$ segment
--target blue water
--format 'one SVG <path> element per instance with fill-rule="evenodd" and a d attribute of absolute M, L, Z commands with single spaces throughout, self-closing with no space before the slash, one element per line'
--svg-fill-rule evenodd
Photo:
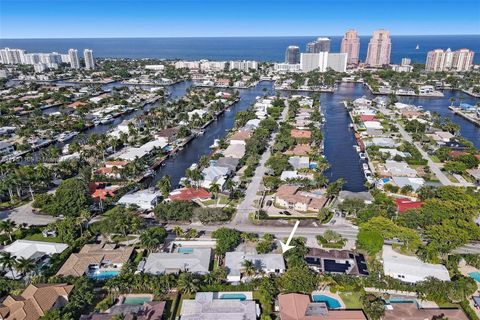
<path fill-rule="evenodd" d="M 88 277 L 95 280 L 106 280 L 110 279 L 119 275 L 120 271 L 100 271 L 102 272 L 97 272 L 89 274 Z"/>
<path fill-rule="evenodd" d="M 122 304 L 127 305 L 142 305 L 145 303 L 143 302 L 148 302 L 152 300 L 151 297 L 147 296 L 143 297 L 127 297 L 123 300 Z"/>
<path fill-rule="evenodd" d="M 301 51 L 305 51 L 306 44 L 316 38 L 316 36 L 303 36 L 301 37 L 258 37 L 186 38 L 137 38 L 73 39 L 0 39 L 0 47 L 20 48 L 32 52 L 66 52 L 71 48 L 78 48 L 82 53 L 84 48 L 93 49 L 95 57 L 142 58 L 193 59 L 229 60 L 248 59 L 263 61 L 283 61 L 286 47 L 290 45 L 298 45 Z M 424 63 L 427 51 L 438 48 L 453 48 L 451 49 L 468 48 L 475 51 L 475 62 L 480 64 L 480 35 L 450 35 L 448 36 L 392 36 L 392 63 L 399 63 L 403 57 L 409 57 L 414 62 Z M 361 36 L 360 59 L 365 60 L 368 43 L 370 36 Z M 332 36 L 331 52 L 339 52 L 341 36 Z M 419 44 L 419 50 L 414 49 Z"/>
<path fill-rule="evenodd" d="M 226 293 L 228 294 L 222 294 L 220 297 L 220 299 L 239 300 L 244 301 L 247 299 L 245 295 L 246 294 L 236 293 Z"/>
<path fill-rule="evenodd" d="M 312 298 L 314 302 L 325 302 L 327 306 L 328 309 L 336 309 L 341 308 L 341 305 L 339 301 L 332 297 L 325 295 L 313 295 Z"/>
<path fill-rule="evenodd" d="M 178 251 L 178 253 L 193 253 L 193 248 L 179 248 Z"/>
<path fill-rule="evenodd" d="M 475 280 L 475 281 L 480 282 L 480 272 L 471 272 L 473 273 L 469 273 L 469 276 Z"/>

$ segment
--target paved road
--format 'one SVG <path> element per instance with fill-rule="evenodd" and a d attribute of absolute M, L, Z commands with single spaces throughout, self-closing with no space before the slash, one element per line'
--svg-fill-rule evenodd
<path fill-rule="evenodd" d="M 262 155 L 253 177 L 246 190 L 244 199 L 237 207 L 237 213 L 231 223 L 234 227 L 250 224 L 249 218 L 248 217 L 249 213 L 255 212 L 258 209 L 254 207 L 255 200 L 260 197 L 256 194 L 260 191 L 261 184 L 266 171 L 265 162 L 270 158 L 271 154 L 271 148 L 274 144 L 277 133 L 274 133 L 268 145 L 266 151 Z M 288 101 L 286 101 L 286 106 L 283 111 L 279 123 L 285 121 L 288 111 Z"/>
<path fill-rule="evenodd" d="M 32 209 L 31 202 L 26 204 L 15 208 L 11 210 L 0 211 L 0 220 L 9 219 L 13 221 L 18 225 L 22 224 L 33 225 L 46 225 L 51 223 L 57 220 L 57 218 L 47 215 L 42 215 L 34 214 Z"/>

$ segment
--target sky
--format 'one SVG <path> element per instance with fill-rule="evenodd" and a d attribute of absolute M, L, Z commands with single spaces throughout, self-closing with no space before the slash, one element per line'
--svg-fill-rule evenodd
<path fill-rule="evenodd" d="M 370 35 L 374 29 L 385 28 L 393 35 L 480 34 L 480 0 L 474 0 L 219 0 L 0 0 L 0 38 L 91 38 L 114 37 L 194 37 L 239 36 L 279 36 L 340 35 L 350 28 L 356 28 L 361 35 Z"/>

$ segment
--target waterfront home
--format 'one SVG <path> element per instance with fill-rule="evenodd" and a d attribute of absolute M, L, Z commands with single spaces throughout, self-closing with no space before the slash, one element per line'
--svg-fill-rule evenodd
<path fill-rule="evenodd" d="M 328 199 L 325 196 L 308 192 L 300 191 L 297 186 L 289 185 L 283 185 L 279 187 L 275 196 L 275 205 L 282 208 L 291 209 L 301 212 L 316 212 L 325 206 Z"/>
<path fill-rule="evenodd" d="M 411 283 L 415 283 L 423 281 L 430 277 L 432 277 L 444 281 L 450 281 L 449 273 L 444 265 L 438 264 L 425 263 L 415 256 L 409 256 L 398 253 L 390 246 L 384 244 L 382 252 L 382 258 L 384 274 L 405 282 Z"/>
<path fill-rule="evenodd" d="M 353 105 L 356 107 L 367 106 L 371 106 L 372 104 L 372 100 L 366 99 L 366 97 L 360 97 L 362 98 L 358 98 L 353 101 Z"/>
<path fill-rule="evenodd" d="M 239 144 L 245 145 L 247 140 L 251 138 L 253 132 L 250 130 L 238 130 L 240 131 L 236 131 L 233 135 L 230 136 L 230 145 Z"/>
<path fill-rule="evenodd" d="M 180 320 L 216 319 L 256 320 L 260 315 L 260 309 L 253 297 L 251 292 L 242 292 L 238 293 L 228 292 L 197 292 L 194 299 L 183 299 L 180 314 Z"/>
<path fill-rule="evenodd" d="M 370 142 L 366 142 L 367 147 L 368 146 L 371 145 L 380 147 L 389 148 L 395 148 L 397 144 L 396 144 L 394 140 L 390 138 L 372 138 Z"/>
<path fill-rule="evenodd" d="M 442 145 L 446 143 L 450 142 L 451 139 L 454 138 L 454 135 L 449 132 L 445 131 L 437 131 L 430 134 L 426 134 L 426 135 L 434 140 L 437 144 Z"/>
<path fill-rule="evenodd" d="M 248 121 L 247 122 L 243 128 L 247 130 L 254 130 L 258 128 L 260 124 L 261 120 L 259 119 L 252 119 Z"/>
<path fill-rule="evenodd" d="M 383 128 L 382 124 L 378 121 L 363 121 L 364 128 L 365 127 L 368 131 L 368 129 L 375 130 L 383 130 Z"/>
<path fill-rule="evenodd" d="M 421 201 L 415 201 L 405 198 L 397 198 L 399 199 L 395 199 L 397 210 L 399 213 L 403 213 L 409 210 L 417 209 L 422 207 L 424 203 Z"/>
<path fill-rule="evenodd" d="M 357 276 L 366 276 L 369 274 L 366 262 L 363 254 L 354 252 L 350 250 L 326 250 L 315 248 L 310 248 L 305 256 L 305 260 L 309 268 L 317 272 L 322 272 L 336 274 L 345 274 Z"/>
<path fill-rule="evenodd" d="M 308 295 L 296 293 L 291 293 L 287 294 L 280 294 L 278 297 L 278 303 L 280 320 L 368 320 L 362 310 L 348 310 L 328 309 L 326 302 L 311 302 L 310 296 Z"/>
<path fill-rule="evenodd" d="M 360 200 L 364 202 L 364 204 L 369 204 L 373 203 L 374 199 L 373 195 L 368 191 L 358 192 L 354 192 L 345 190 L 341 190 L 339 194 L 337 200 L 338 198 L 339 203 L 341 203 L 347 199 L 356 199 Z"/>
<path fill-rule="evenodd" d="M 225 156 L 223 157 L 240 159 L 245 155 L 246 149 L 246 148 L 244 144 L 231 144 L 221 153 Z"/>
<path fill-rule="evenodd" d="M 390 177 L 396 176 L 399 177 L 416 177 L 417 175 L 417 171 L 411 168 L 410 167 L 406 162 L 399 162 L 391 160 L 387 160 L 384 166 Z"/>
<path fill-rule="evenodd" d="M 145 190 L 141 190 L 131 193 L 126 194 L 118 200 L 117 204 L 124 205 L 128 207 L 132 206 L 136 206 L 142 210 L 152 210 L 158 203 L 160 195 L 157 191 L 147 189 Z"/>
<path fill-rule="evenodd" d="M 304 179 L 313 180 L 313 175 L 311 174 L 299 174 L 298 171 L 294 170 L 295 171 L 283 171 L 281 174 L 280 179 L 283 181 L 285 181 L 293 179 Z"/>
<path fill-rule="evenodd" d="M 211 198 L 211 193 L 206 190 L 207 189 L 201 188 L 179 188 L 181 189 L 176 189 L 171 192 L 170 192 L 169 196 L 167 200 L 170 201 L 202 201 L 207 200 Z"/>
<path fill-rule="evenodd" d="M 34 262 L 36 267 L 38 270 L 49 264 L 52 255 L 61 253 L 68 248 L 68 244 L 48 242 L 25 240 L 21 239 L 16 241 L 0 250 L 0 252 L 7 252 L 17 259 L 21 258 L 30 259 Z M 13 270 L 9 270 L 5 275 L 6 278 L 17 279 L 21 277 L 14 267 Z"/>
<path fill-rule="evenodd" d="M 291 156 L 293 157 L 289 157 L 288 162 L 295 170 L 302 169 L 308 169 L 310 164 L 309 159 L 309 157 L 301 156 Z"/>
<path fill-rule="evenodd" d="M 173 252 L 163 252 L 151 253 L 147 258 L 140 263 L 137 269 L 142 272 L 154 275 L 188 272 L 195 274 L 203 275 L 209 273 L 209 269 L 212 256 L 212 250 L 209 248 L 197 248 L 179 247 Z"/>
<path fill-rule="evenodd" d="M 212 165 L 210 165 L 210 166 L 202 170 L 201 175 L 202 173 L 203 180 L 201 186 L 207 189 L 208 189 L 214 184 L 218 184 L 222 190 L 228 176 L 231 171 L 231 170 L 226 167 L 220 167 Z"/>
<path fill-rule="evenodd" d="M 444 319 L 467 320 L 469 319 L 461 308 L 441 308 L 437 307 L 435 308 L 430 306 L 423 308 L 419 302 L 413 299 L 412 300 L 404 299 L 407 301 L 394 302 L 388 303 L 385 309 L 385 313 L 382 318 L 384 320 L 394 320 L 403 319 L 414 320 L 437 319 Z"/>
<path fill-rule="evenodd" d="M 91 196 L 95 202 L 104 201 L 108 198 L 111 197 L 115 196 L 115 193 L 122 187 L 118 185 L 112 185 L 108 183 L 102 182 L 93 182 L 89 184 L 89 192 Z"/>
<path fill-rule="evenodd" d="M 404 186 L 408 185 L 412 187 L 414 192 L 415 192 L 419 189 L 424 186 L 425 182 L 426 181 L 422 178 L 414 177 L 403 177 L 393 176 L 391 180 L 391 184 L 392 183 L 400 188 L 404 187 Z"/>
<path fill-rule="evenodd" d="M 226 157 L 220 157 L 218 160 L 212 161 L 214 165 L 218 166 L 219 167 L 225 167 L 229 169 L 233 172 L 236 171 L 237 168 L 240 160 L 240 158 L 232 157 L 228 157 L 224 156 Z M 233 154 L 229 154 L 232 156 L 233 156 Z"/>
<path fill-rule="evenodd" d="M 134 248 L 129 246 L 118 246 L 115 244 L 87 244 L 83 246 L 79 253 L 72 253 L 56 274 L 60 276 L 73 276 L 77 277 L 86 275 L 95 279 L 102 278 L 102 275 L 107 275 L 112 276 L 118 274 L 124 264 L 128 262 L 133 252 Z"/>
<path fill-rule="evenodd" d="M 245 279 L 242 276 L 244 269 L 244 261 L 249 260 L 252 264 L 256 271 L 256 272 L 268 275 L 273 274 L 279 275 L 284 273 L 286 269 L 284 260 L 282 254 L 247 254 L 243 252 L 236 251 L 234 252 L 227 252 L 225 255 L 225 267 L 227 270 L 227 282 L 239 282 Z"/>
<path fill-rule="evenodd" d="M 44 316 L 49 310 L 64 307 L 68 302 L 68 297 L 75 286 L 64 283 L 60 283 L 58 284 L 31 284 L 19 295 L 8 295 L 0 304 L 0 319 L 7 320 L 37 320 Z"/>
<path fill-rule="evenodd" d="M 301 156 L 305 156 L 309 154 L 312 150 L 309 144 L 298 144 L 292 149 L 287 151 L 283 153 L 287 155 Z"/>
<path fill-rule="evenodd" d="M 393 148 L 380 148 L 378 151 L 383 154 L 388 155 L 389 155 L 389 159 L 391 159 L 397 156 L 404 158 L 411 157 L 411 154 L 406 152 L 403 152 Z"/>
<path fill-rule="evenodd" d="M 473 178 L 478 186 L 480 186 L 480 168 L 475 168 L 473 169 L 467 169 L 467 173 Z"/>
<path fill-rule="evenodd" d="M 160 131 L 154 134 L 155 139 L 164 138 L 165 138 L 167 143 L 170 143 L 176 140 L 177 138 L 178 128 L 174 127 L 175 128 L 167 128 Z"/>
<path fill-rule="evenodd" d="M 195 110 L 188 112 L 187 113 L 189 121 L 190 121 L 196 116 L 200 118 L 203 118 L 204 115 L 208 114 L 208 110 L 206 109 L 195 109 Z"/>
<path fill-rule="evenodd" d="M 13 145 L 11 143 L 3 141 L 0 141 L 0 156 L 10 155 L 15 150 Z"/>
<path fill-rule="evenodd" d="M 311 131 L 309 130 L 305 130 L 291 129 L 291 130 L 290 134 L 292 138 L 299 139 L 310 139 L 311 137 Z"/>
<path fill-rule="evenodd" d="M 136 301 L 149 298 L 141 295 L 129 295 L 129 297 L 123 297 L 121 301 L 104 312 L 93 313 L 89 315 L 82 315 L 79 320 L 106 320 L 119 319 L 120 317 L 124 320 L 162 320 L 165 309 L 166 301 L 146 301 L 139 305 Z M 128 302 L 132 299 L 132 303 Z"/>

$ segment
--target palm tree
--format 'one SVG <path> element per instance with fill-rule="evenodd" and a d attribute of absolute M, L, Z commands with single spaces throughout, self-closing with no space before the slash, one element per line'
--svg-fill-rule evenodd
<path fill-rule="evenodd" d="M 181 273 L 179 277 L 177 282 L 177 286 L 178 290 L 184 294 L 190 294 L 195 292 L 199 290 L 198 279 L 194 277 L 191 273 Z"/>
<path fill-rule="evenodd" d="M 254 276 L 256 273 L 256 269 L 252 261 L 248 260 L 244 260 L 242 263 L 242 270 L 244 274 L 248 277 Z"/>
<path fill-rule="evenodd" d="M 174 232 L 177 237 L 179 237 L 183 235 L 184 234 L 184 230 L 179 226 L 175 226 L 172 231 Z"/>
<path fill-rule="evenodd" d="M 218 194 L 220 191 L 221 190 L 219 185 L 215 183 L 210 186 L 209 190 L 214 196 L 214 197 L 217 201 L 216 201 L 218 205 L 218 203 Z"/>
<path fill-rule="evenodd" d="M 450 97 L 452 98 L 449 98 L 449 100 L 451 103 L 450 107 L 451 106 L 453 106 L 453 102 L 454 103 L 456 99 L 454 97 Z"/>
<path fill-rule="evenodd" d="M 171 187 L 171 180 L 169 176 L 168 175 L 164 175 L 157 183 L 157 187 L 160 191 L 163 197 L 166 198 L 168 197 Z"/>
<path fill-rule="evenodd" d="M 3 268 L 4 269 L 8 269 L 12 274 L 13 276 L 13 269 L 15 265 L 16 261 L 15 257 L 9 252 L 1 252 L 0 255 L 0 264 Z"/>
<path fill-rule="evenodd" d="M 16 226 L 15 222 L 9 219 L 5 220 L 0 223 L 0 231 L 6 233 L 9 237 L 11 243 L 13 241 L 12 237 L 12 233 L 14 230 Z"/>
<path fill-rule="evenodd" d="M 15 266 L 16 270 L 17 270 L 23 275 L 24 275 L 34 270 L 36 265 L 35 266 L 34 260 L 29 258 L 25 258 L 21 257 L 16 261 Z"/>

